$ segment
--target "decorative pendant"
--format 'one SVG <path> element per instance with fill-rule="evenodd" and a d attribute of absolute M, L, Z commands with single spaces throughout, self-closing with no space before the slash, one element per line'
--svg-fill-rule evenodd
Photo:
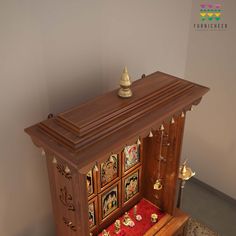
<path fill-rule="evenodd" d="M 57 164 L 57 161 L 54 155 L 52 162 L 53 164 Z"/>
<path fill-rule="evenodd" d="M 160 130 L 163 131 L 165 129 L 163 123 L 160 127 Z"/>
<path fill-rule="evenodd" d="M 161 180 L 159 179 L 157 179 L 155 183 L 153 188 L 156 190 L 158 190 L 158 191 L 162 189 L 163 187 L 162 183 L 161 185 Z"/>
<path fill-rule="evenodd" d="M 175 122 L 174 118 L 172 116 L 171 123 L 172 124 L 176 123 Z"/>
<path fill-rule="evenodd" d="M 149 138 L 153 137 L 153 134 L 151 130 L 148 136 Z"/>
<path fill-rule="evenodd" d="M 141 145 L 141 142 L 139 138 L 138 137 L 137 144 L 137 145 Z"/>
<path fill-rule="evenodd" d="M 66 174 L 70 173 L 70 170 L 68 166 L 66 166 L 65 169 L 65 173 L 68 173 Z"/>
<path fill-rule="evenodd" d="M 183 118 L 185 117 L 185 113 L 183 111 L 181 114 L 182 119 Z"/>

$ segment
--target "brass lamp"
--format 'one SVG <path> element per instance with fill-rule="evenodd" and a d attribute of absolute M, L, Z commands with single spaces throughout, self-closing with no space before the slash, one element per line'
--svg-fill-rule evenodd
<path fill-rule="evenodd" d="M 128 73 L 127 67 L 125 67 L 121 77 L 120 84 L 120 88 L 118 92 L 118 96 L 122 98 L 128 98 L 132 96 L 132 92 L 130 88 L 131 84 L 132 84 Z"/>
<path fill-rule="evenodd" d="M 185 186 L 185 182 L 195 175 L 195 171 L 194 173 L 190 167 L 187 167 L 187 160 L 182 164 L 184 165 L 180 166 L 179 171 L 179 178 L 180 180 L 179 191 L 177 203 L 177 207 L 180 208 L 182 204 L 182 200 L 183 190 Z"/>

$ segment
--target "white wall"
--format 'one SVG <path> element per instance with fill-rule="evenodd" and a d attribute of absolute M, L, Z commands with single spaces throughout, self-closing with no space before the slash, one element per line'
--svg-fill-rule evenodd
<path fill-rule="evenodd" d="M 236 49 L 235 45 L 236 41 L 236 19 L 235 15 L 236 1 L 232 0 L 221 1 L 224 10 L 222 21 L 228 24 L 228 30 L 216 32 L 212 31 L 195 31 L 192 24 L 199 21 L 199 4 L 203 2 L 194 0 L 192 8 L 190 32 L 185 78 L 210 87 L 210 91 L 193 113 L 189 113 L 185 133 L 183 157 L 189 157 L 190 163 L 197 174 L 197 178 L 236 199 L 236 186 L 235 182 L 236 176 L 236 141 L 235 137 L 236 129 L 235 123 L 236 119 L 236 111 L 235 107 L 236 95 Z"/>
<path fill-rule="evenodd" d="M 123 66 L 127 65 L 133 79 L 137 79 L 143 73 L 148 73 L 159 70 L 180 76 L 184 76 L 186 57 L 191 3 L 187 0 L 176 1 L 156 0 L 143 1 L 139 0 L 118 1 L 104 0 L 99 1 L 59 0 L 0 0 L 0 98 L 0 146 L 1 154 L 0 177 L 0 236 L 50 236 L 54 234 L 51 209 L 50 196 L 45 161 L 24 132 L 24 128 L 45 118 L 49 112 L 57 113 L 80 102 L 117 86 Z"/>

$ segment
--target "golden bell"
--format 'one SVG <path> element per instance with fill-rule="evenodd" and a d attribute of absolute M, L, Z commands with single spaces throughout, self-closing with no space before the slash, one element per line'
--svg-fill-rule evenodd
<path fill-rule="evenodd" d="M 148 136 L 149 138 L 153 137 L 153 134 L 151 130 Z"/>
<path fill-rule="evenodd" d="M 131 84 L 132 84 L 128 73 L 127 67 L 125 67 L 123 72 L 122 75 L 120 82 L 120 87 L 121 87 L 118 92 L 118 96 L 122 98 L 128 98 L 132 96 L 132 92 L 130 88 Z"/>
<path fill-rule="evenodd" d="M 161 190 L 163 186 L 162 187 L 161 180 L 159 179 L 157 179 L 153 187 L 155 191 L 156 190 Z"/>
<path fill-rule="evenodd" d="M 163 124 L 161 124 L 160 129 L 162 131 L 165 129 Z"/>

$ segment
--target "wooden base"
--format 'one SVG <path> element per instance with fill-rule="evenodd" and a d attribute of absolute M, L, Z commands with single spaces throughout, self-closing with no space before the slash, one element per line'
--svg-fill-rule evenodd
<path fill-rule="evenodd" d="M 189 218 L 189 216 L 180 210 L 178 209 L 177 208 L 175 216 L 171 216 L 167 214 L 165 217 L 163 217 L 161 221 L 160 221 L 149 230 L 148 230 L 144 236 L 151 236 L 155 235 L 162 236 L 184 236 L 186 235 L 186 231 L 187 225 Z"/>

